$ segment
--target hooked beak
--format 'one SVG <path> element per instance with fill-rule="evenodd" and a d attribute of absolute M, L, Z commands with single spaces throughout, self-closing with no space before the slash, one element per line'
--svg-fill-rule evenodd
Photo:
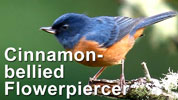
<path fill-rule="evenodd" d="M 51 28 L 53 27 L 41 27 L 40 29 L 44 31 L 52 34 L 56 34 L 56 30 L 54 29 Z"/>

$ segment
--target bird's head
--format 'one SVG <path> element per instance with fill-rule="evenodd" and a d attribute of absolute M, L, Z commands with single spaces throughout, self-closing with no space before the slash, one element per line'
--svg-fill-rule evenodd
<path fill-rule="evenodd" d="M 85 33 L 84 33 L 86 29 L 85 27 L 89 24 L 90 20 L 91 19 L 87 16 L 83 14 L 70 13 L 66 13 L 68 14 L 65 14 L 61 16 L 55 20 L 51 27 L 41 27 L 40 29 L 47 32 L 55 35 L 60 43 L 64 46 L 65 49 L 72 49 L 74 46 L 80 39 Z"/>

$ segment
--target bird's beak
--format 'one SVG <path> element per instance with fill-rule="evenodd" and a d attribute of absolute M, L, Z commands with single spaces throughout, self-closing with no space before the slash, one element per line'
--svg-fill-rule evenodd
<path fill-rule="evenodd" d="M 44 31 L 52 34 L 56 34 L 56 30 L 54 29 L 51 28 L 53 27 L 41 27 L 40 29 Z"/>

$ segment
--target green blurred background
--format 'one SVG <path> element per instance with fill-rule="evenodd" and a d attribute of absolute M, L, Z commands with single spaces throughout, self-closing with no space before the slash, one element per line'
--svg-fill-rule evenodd
<path fill-rule="evenodd" d="M 54 79 L 56 78 L 48 79 L 10 79 L 13 81 L 20 81 L 22 85 L 27 84 L 31 85 L 34 84 L 49 84 L 47 85 L 53 84 L 57 85 L 62 84 L 76 84 L 80 81 L 82 81 L 83 85 L 87 84 L 89 77 L 93 76 L 100 68 L 92 68 L 81 65 L 75 62 L 17 62 L 19 61 L 11 62 L 7 62 L 4 57 L 4 52 L 6 48 L 11 47 L 17 48 L 21 47 L 25 50 L 39 51 L 42 50 L 46 52 L 52 50 L 56 51 L 60 50 L 64 50 L 60 44 L 57 41 L 54 36 L 47 33 L 39 30 L 40 27 L 45 26 L 50 26 L 56 18 L 65 13 L 73 12 L 78 13 L 83 13 L 89 16 L 117 16 L 122 13 L 119 11 L 125 6 L 124 0 L 119 1 L 119 0 L 69 0 L 0 0 L 0 13 L 1 11 L 0 20 L 1 20 L 0 25 L 0 64 L 0 99 L 3 100 L 66 100 L 65 90 L 64 92 L 64 96 L 50 96 L 46 94 L 45 96 L 35 96 L 33 93 L 29 96 L 16 96 L 14 92 L 10 92 L 9 96 L 4 96 L 4 82 L 9 80 L 4 78 L 4 65 L 7 64 L 11 67 L 15 68 L 22 67 L 26 68 L 26 64 L 42 64 L 43 68 L 48 67 L 52 68 L 59 67 L 60 63 L 65 65 L 65 79 Z M 125 75 L 127 80 L 137 78 L 143 76 L 143 72 L 140 63 L 146 61 L 152 77 L 157 78 L 161 78 L 163 73 L 167 73 L 169 66 L 172 70 L 177 71 L 178 69 L 178 52 L 177 48 L 178 42 L 176 35 L 175 35 L 174 39 L 170 39 L 165 40 L 166 42 L 161 43 L 155 48 L 152 42 L 150 42 L 153 34 L 152 33 L 153 29 L 152 28 L 156 25 L 149 27 L 145 30 L 146 35 L 138 41 L 134 47 L 127 56 L 126 62 Z M 101 78 L 114 79 L 119 78 L 120 72 L 120 65 L 108 68 L 102 75 Z M 77 95 L 70 98 L 73 100 L 108 100 L 110 99 L 102 97 L 94 96 L 77 96 Z M 166 4 L 174 10 L 178 10 L 178 4 L 177 0 L 163 0 Z M 135 15 L 139 16 L 140 14 L 135 11 Z M 139 6 L 136 8 L 139 9 Z"/>

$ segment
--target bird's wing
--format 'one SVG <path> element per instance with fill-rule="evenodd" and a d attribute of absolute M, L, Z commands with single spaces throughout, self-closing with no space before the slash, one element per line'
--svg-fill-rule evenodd
<path fill-rule="evenodd" d="M 116 42 L 120 40 L 125 36 L 132 31 L 132 30 L 140 21 L 144 19 L 145 18 L 133 18 L 118 16 L 120 17 L 115 17 L 115 25 L 113 29 L 110 34 L 110 39 L 109 37 L 108 41 L 103 44 L 103 47 L 108 47 L 115 43 Z"/>
<path fill-rule="evenodd" d="M 109 40 L 102 46 L 107 47 L 108 47 L 115 43 L 116 42 L 120 40 L 126 35 L 129 33 L 129 34 L 133 36 L 136 32 L 138 30 L 145 27 L 156 23 L 167 19 L 173 17 L 177 15 L 178 13 L 174 11 L 170 11 L 168 12 L 162 13 L 157 15 L 145 18 L 143 17 L 137 18 L 121 17 L 120 16 L 115 18 L 116 25 L 115 26 L 112 32 L 111 33 Z"/>
<path fill-rule="evenodd" d="M 96 28 L 94 33 L 89 35 L 88 39 L 91 40 L 97 41 L 101 46 L 107 48 L 111 46 L 115 43 L 122 39 L 122 38 L 128 34 L 132 35 L 133 37 L 136 32 L 136 31 L 147 26 L 151 25 L 169 18 L 173 17 L 177 15 L 177 12 L 171 11 L 169 12 L 167 12 L 153 16 L 145 18 L 146 17 L 132 18 L 119 16 L 117 17 L 99 17 L 100 20 L 102 24 L 97 25 L 96 23 L 95 28 Z M 98 34 L 95 34 L 96 33 Z"/>

